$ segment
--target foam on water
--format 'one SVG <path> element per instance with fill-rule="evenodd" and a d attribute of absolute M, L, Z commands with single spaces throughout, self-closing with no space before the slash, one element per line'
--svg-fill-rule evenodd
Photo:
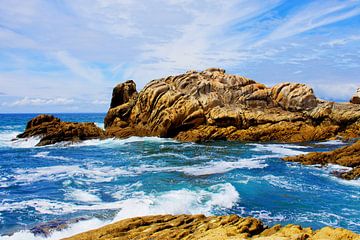
<path fill-rule="evenodd" d="M 132 143 L 141 142 L 165 143 L 169 142 L 177 143 L 179 143 L 175 140 L 167 138 L 151 137 L 140 137 L 134 136 L 124 139 L 109 138 L 107 139 L 98 139 L 86 140 L 79 143 L 74 143 L 70 145 L 73 146 L 77 147 L 82 146 L 95 146 L 110 147 Z"/>
<path fill-rule="evenodd" d="M 307 153 L 307 151 L 301 151 L 297 149 L 301 149 L 304 150 L 308 148 L 309 147 L 299 145 L 283 144 L 257 144 L 253 143 L 251 144 L 247 144 L 250 146 L 254 146 L 255 148 L 250 150 L 258 152 L 265 152 L 263 151 L 274 153 L 276 157 L 293 156 Z"/>
<path fill-rule="evenodd" d="M 72 189 L 71 191 L 67 193 L 67 196 L 71 199 L 73 199 L 77 201 L 84 202 L 100 202 L 102 201 L 101 198 L 94 194 L 89 191 L 87 191 L 79 189 Z"/>
<path fill-rule="evenodd" d="M 345 145 L 346 143 L 340 140 L 329 140 L 327 141 L 320 142 L 314 143 L 317 145 Z"/>
<path fill-rule="evenodd" d="M 229 183 L 225 183 L 212 186 L 205 190 L 204 189 L 192 190 L 186 189 L 174 190 L 161 193 L 152 193 L 147 195 L 143 193 L 143 195 L 115 202 L 96 202 L 90 205 L 81 205 L 41 199 L 37 199 L 16 203 L 8 203 L 4 202 L 0 204 L 0 211 L 13 211 L 19 209 L 25 209 L 29 207 L 33 207 L 37 211 L 44 214 L 59 214 L 69 212 L 74 212 L 80 210 L 92 210 L 117 209 L 119 210 L 116 216 L 112 221 L 113 222 L 123 219 L 138 216 L 142 216 L 160 214 L 196 214 L 200 213 L 208 215 L 212 214 L 215 209 L 225 209 L 232 208 L 235 203 L 239 201 L 239 195 L 234 186 Z M 53 233 L 48 239 L 58 239 L 73 235 L 78 233 L 103 226 L 111 222 L 108 221 L 101 221 L 96 219 L 89 220 L 74 224 L 69 228 L 62 231 Z M 35 237 L 28 231 L 20 231 L 11 236 L 1 236 L 0 239 L 25 239 L 45 239 L 40 237 Z"/>
<path fill-rule="evenodd" d="M 56 240 L 61 239 L 72 236 L 79 233 L 102 227 L 110 223 L 110 222 L 105 221 L 95 218 L 87 220 L 78 222 L 71 225 L 67 228 L 61 231 L 56 231 L 52 233 L 49 237 L 37 236 L 34 235 L 34 234 L 27 230 L 22 230 L 13 234 L 14 235 L 8 236 L 0 236 L 0 240 L 46 240 Z"/>
<path fill-rule="evenodd" d="M 105 167 L 98 167 L 88 168 L 82 167 L 78 165 L 59 165 L 57 166 L 43 167 L 28 169 L 19 169 L 15 171 L 14 179 L 16 183 L 29 183 L 46 180 L 47 181 L 57 181 L 74 177 L 77 177 L 77 180 L 81 181 L 90 182 L 109 182 L 118 176 L 127 175 L 131 175 L 132 173 L 128 171 L 121 168 Z"/>
<path fill-rule="evenodd" d="M 181 172 L 188 175 L 197 176 L 225 173 L 235 169 L 240 169 L 245 168 L 247 169 L 264 168 L 268 166 L 264 160 L 260 160 L 256 158 L 251 158 L 249 159 L 241 159 L 235 162 L 225 161 L 211 161 L 201 165 L 182 166 L 174 167 L 165 167 L 150 165 L 143 165 L 136 167 L 132 169 L 135 173 L 140 174 L 146 172 Z"/>
<path fill-rule="evenodd" d="M 21 139 L 16 139 L 16 136 L 22 132 L 16 131 L 3 131 L 1 132 L 0 133 L 0 147 L 22 148 L 32 148 L 36 146 L 40 139 L 39 137 L 33 137 Z"/>
<path fill-rule="evenodd" d="M 71 159 L 66 157 L 60 156 L 49 156 L 50 152 L 48 151 L 42 151 L 44 152 L 39 152 L 32 156 L 39 158 L 50 159 L 58 160 L 62 160 L 66 161 Z"/>

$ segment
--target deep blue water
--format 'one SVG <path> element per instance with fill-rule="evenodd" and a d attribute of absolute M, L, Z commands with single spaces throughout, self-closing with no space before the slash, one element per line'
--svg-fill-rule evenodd
<path fill-rule="evenodd" d="M 280 157 L 313 151 L 323 151 L 333 149 L 345 144 L 335 141 L 297 145 L 293 144 L 263 144 L 227 142 L 221 141 L 202 144 L 182 143 L 168 139 L 134 137 L 122 140 L 92 140 L 77 144 L 60 144 L 44 147 L 35 147 L 36 139 L 14 141 L 10 140 L 25 128 L 26 122 L 37 114 L 2 114 L 0 118 L 0 235 L 16 233 L 9 237 L 3 235 L 0 239 L 31 239 L 33 235 L 27 230 L 38 224 L 57 219 L 72 219 L 83 217 L 90 220 L 76 224 L 70 229 L 53 235 L 53 239 L 66 236 L 120 219 L 134 216 L 167 213 L 178 214 L 183 213 L 226 214 L 233 213 L 243 216 L 253 216 L 261 219 L 268 225 L 294 223 L 317 228 L 327 225 L 347 228 L 360 233 L 360 181 L 341 181 L 329 173 L 339 166 L 323 168 L 283 162 Z M 90 121 L 102 126 L 104 114 L 54 114 L 63 120 L 72 121 Z"/>

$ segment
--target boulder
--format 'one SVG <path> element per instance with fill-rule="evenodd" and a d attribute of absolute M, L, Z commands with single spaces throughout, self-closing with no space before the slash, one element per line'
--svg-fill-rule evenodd
<path fill-rule="evenodd" d="M 27 123 L 25 131 L 17 136 L 17 138 L 40 137 L 40 140 L 37 146 L 42 146 L 64 141 L 74 142 L 78 142 L 78 141 L 105 137 L 104 131 L 93 123 L 85 123 L 63 122 L 58 118 L 51 115 L 46 115 L 42 114 L 32 119 Z"/>
<path fill-rule="evenodd" d="M 135 83 L 130 81 L 117 85 L 113 92 L 112 103 L 104 121 L 107 135 L 118 137 L 141 136 L 153 136 L 174 138 L 183 141 L 194 141 L 198 142 L 219 139 L 241 141 L 265 141 L 298 142 L 324 140 L 338 136 L 349 138 L 360 136 L 360 105 L 334 103 L 320 100 L 316 98 L 312 89 L 304 84 L 290 83 L 284 83 L 278 84 L 271 88 L 248 78 L 236 75 L 227 74 L 224 69 L 211 68 L 200 72 L 192 70 L 180 75 L 166 77 L 149 82 L 138 94 L 135 89 Z"/>
<path fill-rule="evenodd" d="M 358 88 L 357 91 L 353 96 L 350 101 L 351 103 L 356 104 L 360 104 L 360 88 Z"/>

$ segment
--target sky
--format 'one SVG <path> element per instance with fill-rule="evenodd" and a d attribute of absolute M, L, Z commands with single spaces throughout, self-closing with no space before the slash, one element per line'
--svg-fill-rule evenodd
<path fill-rule="evenodd" d="M 319 98 L 335 101 L 348 101 L 352 95 L 360 85 L 360 0 L 339 1 L 329 0 L 310 1 L 302 0 L 195 0 L 0 0 L 0 113 L 55 112 L 106 112 L 109 106 L 113 86 L 129 79 L 136 81 L 138 91 L 150 80 L 172 75 L 180 74 L 190 69 L 201 70 L 212 67 L 224 68 L 229 73 L 243 75 L 271 87 L 280 82 L 298 82 L 310 85 Z"/>

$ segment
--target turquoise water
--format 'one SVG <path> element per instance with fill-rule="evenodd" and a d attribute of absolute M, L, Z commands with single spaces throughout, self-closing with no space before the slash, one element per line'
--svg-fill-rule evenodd
<path fill-rule="evenodd" d="M 44 147 L 34 147 L 38 139 L 11 141 L 13 137 L 24 129 L 26 122 L 36 115 L 26 114 L 0 115 L 0 231 L 1 239 L 39 239 L 28 230 L 38 224 L 53 220 L 86 219 L 75 224 L 69 229 L 55 233 L 49 239 L 55 239 L 100 226 L 110 222 L 129 217 L 165 213 L 179 214 L 181 213 L 214 215 L 234 213 L 243 216 L 253 216 L 261 219 L 268 225 L 294 223 L 317 228 L 327 225 L 347 228 L 360 233 L 360 181 L 343 181 L 332 176 L 331 172 L 343 168 L 333 165 L 326 168 L 307 166 L 282 161 L 280 157 L 315 151 L 323 151 L 333 149 L 345 144 L 337 141 L 303 144 L 272 144 L 242 143 L 218 141 L 204 144 L 182 143 L 169 139 L 132 137 L 124 140 L 92 140 L 76 144 L 60 144 Z M 64 120 L 96 122 L 101 128 L 104 114 L 54 114 Z"/>

